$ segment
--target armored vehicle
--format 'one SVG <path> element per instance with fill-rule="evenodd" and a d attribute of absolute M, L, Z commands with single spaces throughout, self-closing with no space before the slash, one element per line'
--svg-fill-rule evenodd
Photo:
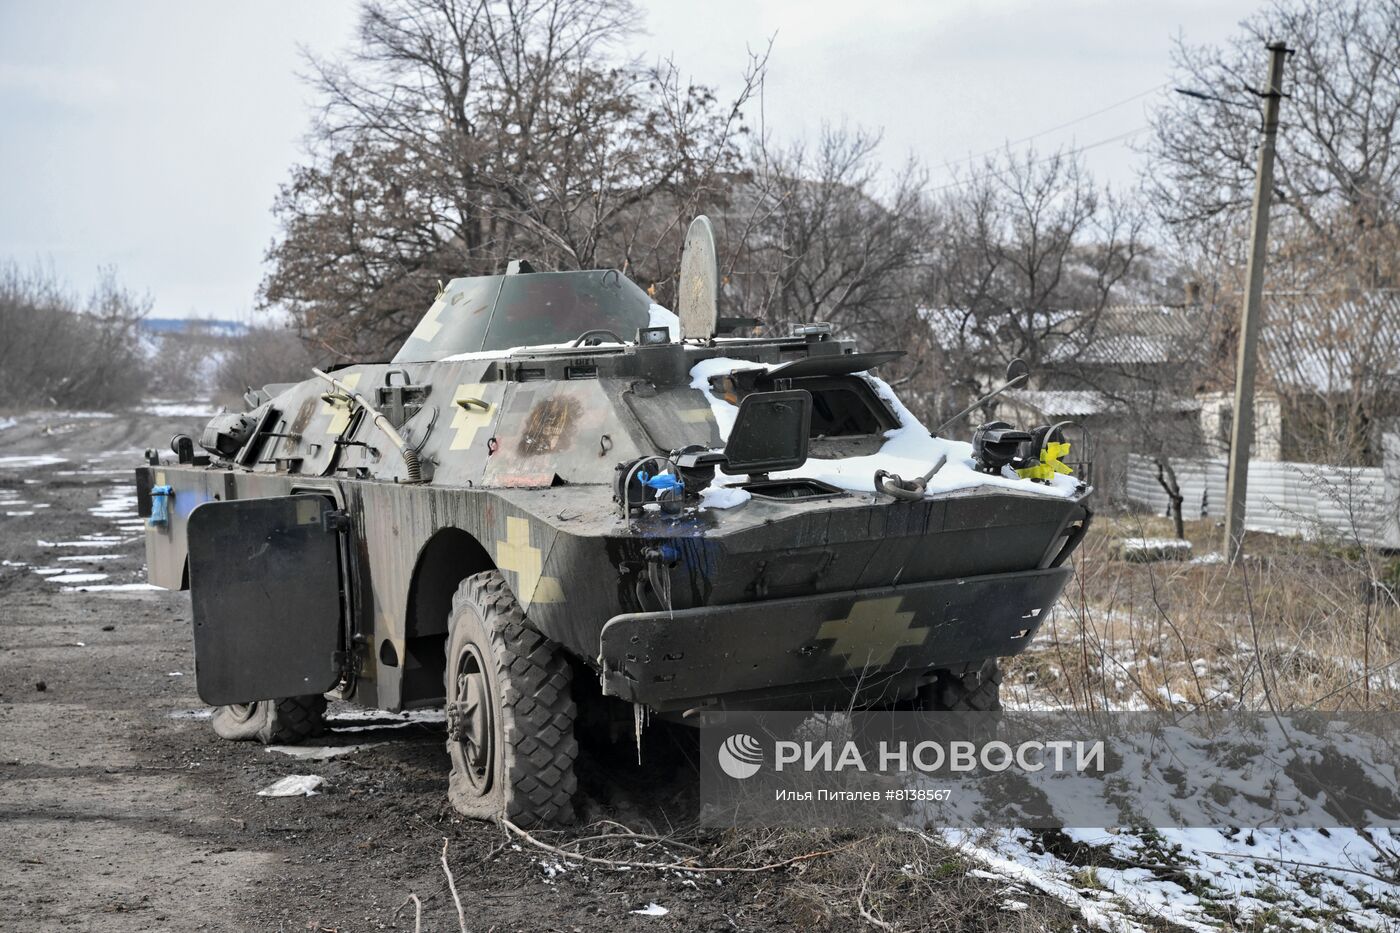
<path fill-rule="evenodd" d="M 692 226 L 683 259 L 679 318 L 618 271 L 538 272 L 517 261 L 504 274 L 449 281 L 391 362 L 353 364 L 247 393 L 245 411 L 217 414 L 198 440 L 180 435 L 136 472 L 151 582 L 191 591 L 198 689 L 221 736 L 286 742 L 317 731 L 328 696 L 375 709 L 445 709 L 452 803 L 465 814 L 526 824 L 568 819 L 575 787 L 576 726 L 621 712 L 627 725 L 653 714 L 693 722 L 730 709 L 801 709 L 912 703 L 935 709 L 996 708 L 997 659 L 1025 649 L 1072 572 L 1065 562 L 1089 526 L 1088 487 L 1064 467 L 1066 445 L 1057 426 L 1022 433 L 1000 423 L 983 426 L 972 444 L 933 437 L 872 372 L 899 351 L 863 352 L 819 324 L 782 336 L 724 336 L 735 320 L 717 317 L 713 234 L 703 217 Z"/>

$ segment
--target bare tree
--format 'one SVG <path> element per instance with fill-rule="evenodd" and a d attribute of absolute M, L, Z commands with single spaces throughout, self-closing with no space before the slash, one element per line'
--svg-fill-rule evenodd
<path fill-rule="evenodd" d="M 1190 46 L 1180 39 L 1173 54 L 1176 84 L 1209 98 L 1176 96 L 1155 113 L 1145 181 L 1154 207 L 1187 254 L 1209 266 L 1212 255 L 1225 259 L 1222 271 L 1238 275 L 1247 239 L 1241 235 L 1251 200 L 1263 100 L 1254 93 L 1262 80 L 1263 44 L 1280 38 L 1296 49 L 1284 78 L 1287 91 L 1275 173 L 1275 254 L 1270 261 L 1270 281 L 1290 287 L 1389 287 L 1397 283 L 1397 223 L 1400 213 L 1400 64 L 1395 37 L 1400 34 L 1400 3 L 1390 0 L 1277 0 L 1243 23 L 1241 34 L 1222 46 Z"/>
<path fill-rule="evenodd" d="M 880 135 L 856 129 L 826 127 L 814 147 L 802 142 L 780 148 L 765 139 L 752 156 L 753 169 L 733 186 L 724 218 L 727 247 L 723 270 L 734 312 L 762 320 L 769 329 L 780 333 L 796 322 L 825 321 L 837 330 L 864 341 L 890 345 L 917 331 L 919 290 L 933 218 L 924 195 L 924 172 L 912 161 L 887 178 L 876 158 Z M 909 366 L 919 365 L 916 353 Z"/>
<path fill-rule="evenodd" d="M 248 388 L 257 389 L 269 384 L 284 382 L 299 382 L 307 377 L 313 362 L 306 348 L 293 331 L 277 327 L 252 327 L 245 333 L 228 338 L 219 356 L 214 378 L 214 390 L 227 399 L 239 399 Z"/>
<path fill-rule="evenodd" d="M 616 264 L 644 283 L 671 284 L 683 219 L 719 195 L 719 179 L 738 167 L 743 107 L 761 79 L 764 57 L 753 56 L 736 99 L 722 104 L 710 89 L 683 80 L 670 62 L 648 67 L 615 59 L 613 46 L 624 32 L 635 29 L 640 14 L 626 0 L 388 0 L 363 4 L 357 49 L 342 61 L 311 60 L 311 82 L 325 102 L 313 131 L 314 158 L 296 169 L 274 205 L 284 233 L 268 252 L 272 268 L 261 289 L 264 304 L 284 306 L 322 351 L 344 356 L 387 351 L 405 336 L 434 295 L 438 281 L 461 275 L 497 273 L 509 258 L 529 257 L 545 268 L 586 268 Z"/>
<path fill-rule="evenodd" d="M 927 289 L 929 317 L 938 345 L 936 372 L 940 381 L 929 387 L 946 415 L 985 391 L 1011 357 L 1022 357 L 1035 368 L 1054 363 L 1057 349 L 1092 342 L 1105 308 L 1127 294 L 1145 249 L 1143 218 L 1133 204 L 1098 187 L 1075 153 L 1056 153 L 1044 158 L 1029 151 L 991 159 L 964 183 L 944 189 L 937 201 L 939 224 Z"/>
<path fill-rule="evenodd" d="M 1374 423 L 1394 414 L 1400 348 L 1390 291 L 1400 284 L 1400 58 L 1400 3 L 1395 0 L 1277 0 L 1245 22 L 1235 39 L 1221 46 L 1176 45 L 1175 83 L 1209 98 L 1176 96 L 1156 113 L 1145 184 L 1155 211 L 1226 311 L 1239 307 L 1262 102 L 1255 93 L 1262 78 L 1264 41 L 1279 38 L 1297 51 L 1287 65 L 1282 127 L 1278 138 L 1263 374 L 1281 398 L 1292 456 L 1353 463 L 1373 462 L 1379 449 Z"/>
<path fill-rule="evenodd" d="M 139 402 L 147 387 L 149 366 L 142 343 L 140 325 L 152 305 L 150 299 L 127 290 L 118 281 L 114 270 L 104 268 L 93 291 L 84 300 L 74 295 L 48 270 L 38 268 L 27 270 L 11 263 L 0 264 L 0 375 L 0 396 L 12 404 L 104 407 Z"/>

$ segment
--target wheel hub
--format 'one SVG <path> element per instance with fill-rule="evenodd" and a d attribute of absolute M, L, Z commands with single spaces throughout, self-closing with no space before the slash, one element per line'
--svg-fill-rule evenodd
<path fill-rule="evenodd" d="M 454 700 L 446 705 L 445 715 L 449 740 L 455 745 L 453 757 L 458 759 L 459 769 L 477 793 L 484 793 L 490 786 L 493 761 L 493 727 L 490 688 L 481 656 L 474 645 L 468 644 L 457 660 L 454 682 L 456 687 Z"/>

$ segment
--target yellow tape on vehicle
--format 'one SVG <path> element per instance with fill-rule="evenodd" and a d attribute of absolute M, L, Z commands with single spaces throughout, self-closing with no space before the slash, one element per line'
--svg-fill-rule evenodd
<path fill-rule="evenodd" d="M 1068 455 L 1071 447 L 1070 442 L 1049 442 L 1042 449 L 1039 462 L 1034 465 L 1016 470 L 1018 477 L 1048 482 L 1057 474 L 1072 474 L 1072 469 L 1062 462 L 1062 458 Z"/>

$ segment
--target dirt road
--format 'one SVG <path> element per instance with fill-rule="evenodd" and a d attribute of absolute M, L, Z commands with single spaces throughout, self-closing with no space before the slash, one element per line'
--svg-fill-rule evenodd
<path fill-rule="evenodd" d="M 0 432 L 0 681 L 0 928 L 19 930 L 342 930 L 413 929 L 413 907 L 395 913 L 411 891 L 422 899 L 424 930 L 456 929 L 456 915 L 438 859 L 445 838 L 470 929 L 754 929 L 785 925 L 769 899 L 755 903 L 750 885 L 578 868 L 510 843 L 493 827 L 463 821 L 445 807 L 447 763 L 441 722 L 332 710 L 333 731 L 318 746 L 371 745 L 333 760 L 305 761 L 252 744 L 223 742 L 212 734 L 194 690 L 188 594 L 144 589 L 143 551 L 129 478 L 142 448 L 201 423 L 193 417 L 89 417 L 21 415 Z M 289 774 L 320 774 L 327 792 L 313 797 L 266 799 L 255 792 Z"/>

